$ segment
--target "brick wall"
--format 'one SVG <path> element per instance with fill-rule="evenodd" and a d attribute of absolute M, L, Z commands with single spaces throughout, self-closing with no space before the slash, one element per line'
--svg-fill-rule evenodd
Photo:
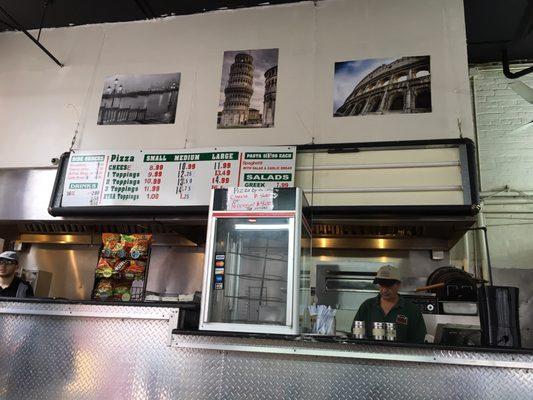
<path fill-rule="evenodd" d="M 517 132 L 513 130 L 533 120 L 533 104 L 529 104 L 507 86 L 511 82 L 503 75 L 501 66 L 471 68 L 470 74 L 473 80 L 473 90 L 478 138 L 479 160 L 482 197 L 485 197 L 484 215 L 488 229 L 489 245 L 493 266 L 497 268 L 533 268 L 533 197 L 528 198 L 512 190 L 518 190 L 533 195 L 533 124 L 527 129 L 523 129 Z M 519 79 L 533 88 L 533 73 Z M 492 193 L 499 191 L 507 185 L 511 191 L 487 198 Z M 518 70 L 527 66 L 523 65 Z"/>
<path fill-rule="evenodd" d="M 475 108 L 480 161 L 481 191 L 490 191 L 508 185 L 514 188 L 533 190 L 533 125 L 528 129 L 513 133 L 513 130 L 526 123 L 533 120 L 533 104 L 529 104 L 508 87 L 509 80 L 502 73 L 501 66 L 487 68 L 475 68 L 470 70 L 474 85 Z M 519 79 L 533 87 L 533 73 Z"/>

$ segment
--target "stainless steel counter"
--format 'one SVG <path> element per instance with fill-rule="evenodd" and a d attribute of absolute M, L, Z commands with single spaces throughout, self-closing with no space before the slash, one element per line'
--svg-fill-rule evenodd
<path fill-rule="evenodd" d="M 192 377 L 204 371 L 210 381 L 215 380 L 219 383 L 220 391 L 208 398 L 227 399 L 445 399 L 530 399 L 533 386 L 533 353 L 479 351 L 439 349 L 435 346 L 382 346 L 368 343 L 356 344 L 295 341 L 257 338 L 227 337 L 203 335 L 181 335 L 175 334 L 171 344 L 178 349 L 191 351 L 190 356 L 198 360 L 191 371 Z"/>
<path fill-rule="evenodd" d="M 293 340 L 272 339 L 253 337 L 249 338 L 234 336 L 184 335 L 174 334 L 172 340 L 172 346 L 179 348 L 204 349 L 237 352 L 303 356 L 318 358 L 333 358 L 359 360 L 397 361 L 405 363 L 433 364 L 520 369 L 533 369 L 533 352 L 511 351 L 507 352 L 490 350 L 485 348 L 478 349 L 473 347 L 469 349 L 435 345 L 418 345 L 368 341 L 342 340 L 322 340 L 306 337 Z"/>
<path fill-rule="evenodd" d="M 532 353 L 454 350 L 425 347 L 378 346 L 364 343 L 356 344 L 312 342 L 276 339 L 173 334 L 179 310 L 178 306 L 110 305 L 0 301 L 0 399 L 9 399 L 260 399 L 345 399 L 364 398 L 425 399 L 476 398 L 499 399 L 530 399 L 533 387 L 533 357 Z"/>

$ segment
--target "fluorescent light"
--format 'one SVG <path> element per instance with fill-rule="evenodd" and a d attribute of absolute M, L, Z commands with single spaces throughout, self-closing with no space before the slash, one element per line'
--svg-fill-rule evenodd
<path fill-rule="evenodd" d="M 286 230 L 290 229 L 288 224 L 235 224 L 235 230 Z"/>

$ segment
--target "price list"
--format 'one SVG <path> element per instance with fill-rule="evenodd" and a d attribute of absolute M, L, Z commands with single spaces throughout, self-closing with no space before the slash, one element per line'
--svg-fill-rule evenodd
<path fill-rule="evenodd" d="M 140 203 L 142 193 L 141 180 L 140 178 L 141 174 L 138 161 L 140 157 L 140 151 L 119 152 L 111 154 L 107 156 L 107 167 L 105 173 L 99 205 L 136 205 Z"/>
<path fill-rule="evenodd" d="M 72 155 L 67 170 L 65 180 L 62 204 L 66 206 L 96 206 L 99 202 L 101 182 L 105 171 L 106 154 L 84 154 L 82 155 Z"/>
<path fill-rule="evenodd" d="M 145 152 L 141 150 L 81 152 L 71 155 L 67 169 L 63 195 L 62 206 L 163 206 L 208 205 L 211 189 L 242 186 L 257 188 L 290 187 L 294 182 L 295 147 L 260 147 L 258 148 L 216 148 L 187 150 L 155 151 Z"/>
<path fill-rule="evenodd" d="M 155 202 L 171 205 L 205 205 L 211 188 L 234 186 L 238 185 L 239 151 L 207 151 L 209 152 L 185 153 L 152 153 L 144 155 L 143 176 L 146 184 L 144 190 L 146 196 L 144 204 L 149 204 Z"/>
<path fill-rule="evenodd" d="M 191 155 L 187 154 L 154 153 L 143 155 L 142 176 L 144 184 L 143 191 L 144 195 L 143 200 L 143 205 L 179 205 L 180 198 L 182 194 L 178 191 L 178 186 L 185 186 L 189 178 L 188 169 L 190 172 Z"/>
<path fill-rule="evenodd" d="M 254 151 L 244 151 L 244 155 L 241 166 L 241 173 L 240 186 L 244 187 L 263 188 L 269 188 L 276 187 L 285 188 L 294 186 L 294 177 L 295 147 L 285 147 L 282 152 L 279 148 L 262 149 Z"/>
<path fill-rule="evenodd" d="M 193 183 L 196 177 L 197 166 L 196 162 L 179 162 L 177 165 L 177 177 L 176 188 L 175 192 L 179 201 L 186 201 L 191 199 L 192 192 L 193 188 Z"/>
<path fill-rule="evenodd" d="M 161 184 L 163 176 L 164 170 L 164 164 L 157 163 L 149 165 L 148 171 L 146 173 L 143 182 L 143 193 L 144 197 L 143 199 L 145 203 L 149 201 L 156 201 L 160 199 L 161 191 Z"/>

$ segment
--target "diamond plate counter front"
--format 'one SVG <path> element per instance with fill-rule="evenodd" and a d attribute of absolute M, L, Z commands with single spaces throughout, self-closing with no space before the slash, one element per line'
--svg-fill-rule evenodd
<path fill-rule="evenodd" d="M 219 389 L 218 381 L 207 378 L 217 373 L 212 363 L 205 360 L 206 355 L 194 355 L 194 362 L 190 351 L 175 352 L 168 346 L 169 330 L 169 316 L 177 309 L 157 307 L 76 305 L 0 302 L 0 336 L 2 343 L 0 350 L 0 399 L 160 399 L 217 398 Z M 202 382 L 202 395 L 198 396 L 198 386 L 195 382 Z M 95 314 L 100 316 L 82 316 Z"/>
<path fill-rule="evenodd" d="M 464 399 L 473 398 L 496 399 L 531 399 L 533 391 L 533 354 L 496 353 L 448 350 L 429 348 L 412 348 L 371 345 L 350 345 L 339 343 L 322 343 L 246 338 L 174 335 L 173 346 L 180 348 L 194 348 L 197 355 L 210 354 L 212 363 L 216 364 L 221 372 L 221 386 L 219 399 L 439 399 Z M 507 365 L 486 367 L 478 364 Z M 342 356 L 327 356 L 328 352 Z"/>
<path fill-rule="evenodd" d="M 395 399 L 452 399 L 473 398 L 496 399 L 530 399 L 533 392 L 533 356 L 529 354 L 463 352 L 422 348 L 405 348 L 363 345 L 348 346 L 338 343 L 319 343 L 278 340 L 182 335 L 173 335 L 173 345 L 169 347 L 170 325 L 175 308 L 160 307 L 25 303 L 13 301 L 0 303 L 0 399 L 257 399 L 381 399 L 390 397 Z M 217 350 L 218 345 L 249 347 L 251 351 Z M 500 363 L 511 362 L 508 367 L 475 365 L 480 360 Z M 278 351 L 288 348 L 307 353 L 284 354 Z M 407 361 L 406 356 L 418 357 L 425 362 Z M 336 357 L 326 355 L 328 351 L 339 352 Z M 454 364 L 453 359 L 467 363 L 463 365 Z M 453 361 L 448 364 L 440 364 L 444 360 Z"/>

